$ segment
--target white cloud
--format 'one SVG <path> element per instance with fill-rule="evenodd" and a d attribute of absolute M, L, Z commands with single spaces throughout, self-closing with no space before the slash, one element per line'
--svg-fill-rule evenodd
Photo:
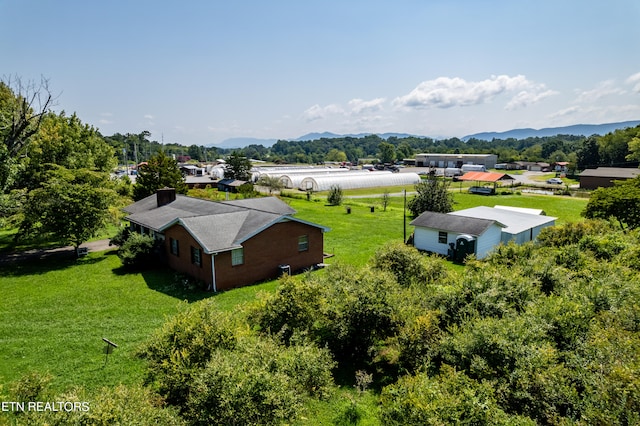
<path fill-rule="evenodd" d="M 505 107 L 506 110 L 513 110 L 521 108 L 538 102 L 545 98 L 558 94 L 558 91 L 548 90 L 544 90 L 544 85 L 540 85 L 532 90 L 525 90 L 520 92 L 509 101 Z"/>
<path fill-rule="evenodd" d="M 615 86 L 615 82 L 612 80 L 607 80 L 602 82 L 601 82 L 593 89 L 579 92 L 576 102 L 583 103 L 595 102 L 604 97 L 612 95 L 620 95 L 625 93 L 624 90 Z"/>
<path fill-rule="evenodd" d="M 529 80 L 524 75 L 519 75 L 512 77 L 505 75 L 500 75 L 481 81 L 467 81 L 461 78 L 440 77 L 434 80 L 424 81 L 408 94 L 394 99 L 393 104 L 398 107 L 422 109 L 434 107 L 439 108 L 448 108 L 458 106 L 469 106 L 485 103 L 504 93 L 519 91 L 518 95 L 509 104 L 510 108 L 526 105 L 556 93 L 546 89 L 545 84 L 537 84 Z"/>
<path fill-rule="evenodd" d="M 304 119 L 308 122 L 324 119 L 331 115 L 342 114 L 345 112 L 339 105 L 332 104 L 322 107 L 317 103 L 303 112 Z"/>
<path fill-rule="evenodd" d="M 565 117 L 568 116 L 572 116 L 580 113 L 582 109 L 576 106 L 571 106 L 573 107 L 566 108 L 556 112 L 549 117 L 553 119 Z"/>
<path fill-rule="evenodd" d="M 639 72 L 627 78 L 626 83 L 634 85 L 633 90 L 635 92 L 640 93 L 640 72 Z"/>
<path fill-rule="evenodd" d="M 150 114 L 146 114 L 145 113 L 144 118 L 148 120 L 153 120 L 154 118 L 154 116 Z"/>
<path fill-rule="evenodd" d="M 349 101 L 348 104 L 352 113 L 357 114 L 376 112 L 382 110 L 385 99 L 383 98 L 376 98 L 372 100 L 368 101 L 356 98 Z"/>

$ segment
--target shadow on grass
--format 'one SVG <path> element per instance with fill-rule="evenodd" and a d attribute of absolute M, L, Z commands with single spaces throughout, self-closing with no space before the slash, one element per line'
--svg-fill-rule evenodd
<path fill-rule="evenodd" d="M 62 270 L 77 266 L 96 264 L 105 260 L 104 254 L 111 254 L 105 253 L 94 254 L 79 258 L 75 254 L 74 250 L 58 252 L 42 256 L 34 255 L 19 257 L 14 259 L 0 258 L 0 276 L 13 277 L 33 275 L 39 275 L 54 271 Z"/>
<path fill-rule="evenodd" d="M 196 286 L 190 281 L 185 283 L 182 277 L 174 271 L 167 267 L 148 266 L 135 268 L 121 266 L 112 270 L 114 274 L 123 276 L 130 275 L 141 275 L 149 289 L 162 293 L 174 298 L 191 303 L 207 298 L 212 297 L 214 293 L 206 291 Z"/>

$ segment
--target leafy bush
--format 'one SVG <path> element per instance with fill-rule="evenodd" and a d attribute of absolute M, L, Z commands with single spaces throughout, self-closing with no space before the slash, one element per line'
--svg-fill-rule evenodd
<path fill-rule="evenodd" d="M 56 426 L 79 425 L 133 425 L 146 426 L 157 425 L 176 426 L 187 425 L 175 410 L 165 405 L 162 399 L 148 389 L 137 385 L 126 386 L 119 385 L 112 388 L 107 387 L 88 392 L 81 388 L 77 388 L 67 393 L 55 396 L 52 401 L 63 401 L 67 404 L 76 404 L 77 409 L 70 411 L 61 410 L 57 411 L 33 411 L 25 413 L 20 413 L 20 424 L 27 425 L 45 425 Z"/>
<path fill-rule="evenodd" d="M 169 403 L 182 406 L 186 401 L 187 396 L 193 380 L 197 372 L 207 364 L 217 349 L 232 349 L 236 344 L 235 326 L 228 316 L 217 310 L 213 302 L 208 301 L 194 305 L 168 320 L 138 352 L 138 356 L 148 360 L 148 374 L 147 381 L 155 384 L 161 394 L 165 396 Z"/>
<path fill-rule="evenodd" d="M 141 268 L 153 265 L 156 257 L 156 241 L 151 235 L 144 235 L 136 233 L 132 233 L 120 247 L 118 251 L 118 256 L 125 267 L 139 267 Z"/>
<path fill-rule="evenodd" d="M 220 349 L 214 352 L 205 368 L 195 377 L 186 406 L 188 410 L 186 414 L 193 424 L 199 425 L 218 424 L 222 425 L 237 424 L 278 424 L 296 418 L 303 409 L 304 395 L 320 397 L 327 396 L 332 383 L 331 371 L 334 366 L 328 351 L 309 345 L 294 345 L 284 348 L 272 340 L 261 338 L 246 338 L 232 351 Z"/>
<path fill-rule="evenodd" d="M 130 228 L 125 226 L 119 228 L 118 232 L 114 236 L 110 238 L 109 243 L 111 245 L 122 246 L 127 241 L 131 234 L 132 233 Z"/>
<path fill-rule="evenodd" d="M 447 278 L 447 270 L 445 265 L 439 258 L 423 256 L 416 248 L 400 243 L 395 243 L 388 246 L 385 246 L 377 250 L 371 261 L 373 268 L 392 273 L 396 278 L 399 284 L 405 287 L 414 283 L 420 285 L 430 284 Z"/>
<path fill-rule="evenodd" d="M 492 388 L 489 383 L 481 383 L 471 379 L 461 372 L 457 371 L 453 367 L 444 366 L 441 373 L 437 376 L 432 378 L 423 373 L 412 376 L 406 376 L 402 378 L 395 384 L 384 388 L 381 397 L 381 422 L 386 425 L 432 425 L 455 424 L 500 425 L 509 424 L 535 425 L 534 421 L 507 415 L 498 405 Z"/>
<path fill-rule="evenodd" d="M 285 343 L 289 337 L 298 334 L 306 336 L 321 347 L 327 346 L 337 360 L 363 365 L 372 360 L 373 349 L 376 345 L 395 333 L 398 327 L 399 309 L 398 300 L 395 296 L 400 288 L 393 278 L 385 273 L 337 264 L 333 264 L 324 275 L 312 275 L 297 283 L 292 280 L 285 279 L 282 286 L 275 294 L 266 296 L 261 305 L 251 314 L 251 322 L 265 333 L 283 336 Z"/>
<path fill-rule="evenodd" d="M 342 204 L 343 197 L 343 193 L 341 187 L 337 185 L 332 185 L 329 190 L 328 196 L 327 197 L 327 201 L 329 205 L 334 206 L 338 206 Z"/>

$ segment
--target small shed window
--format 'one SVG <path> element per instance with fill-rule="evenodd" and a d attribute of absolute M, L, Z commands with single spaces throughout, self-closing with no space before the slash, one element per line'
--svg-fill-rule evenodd
<path fill-rule="evenodd" d="M 447 232 L 441 231 L 439 231 L 438 236 L 438 242 L 443 244 L 447 244 L 448 237 Z"/>
<path fill-rule="evenodd" d="M 176 255 L 174 256 L 179 256 L 179 241 L 172 238 L 170 238 L 170 250 L 171 254 Z"/>
<path fill-rule="evenodd" d="M 309 247 L 308 235 L 303 235 L 298 238 L 298 251 L 300 252 L 304 251 L 308 251 Z"/>
<path fill-rule="evenodd" d="M 244 257 L 243 248 L 240 248 L 232 250 L 232 266 L 242 265 L 244 262 Z"/>
<path fill-rule="evenodd" d="M 192 263 L 198 266 L 202 266 L 201 249 L 192 246 L 191 249 L 191 259 Z"/>

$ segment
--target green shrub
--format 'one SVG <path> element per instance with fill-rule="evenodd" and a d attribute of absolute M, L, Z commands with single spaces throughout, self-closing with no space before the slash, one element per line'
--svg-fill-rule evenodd
<path fill-rule="evenodd" d="M 177 426 L 186 425 L 175 410 L 165 405 L 162 399 L 148 389 L 138 385 L 119 385 L 114 387 L 105 387 L 92 392 L 88 392 L 81 388 L 77 388 L 67 393 L 55 396 L 52 400 L 65 402 L 68 407 L 75 403 L 75 410 L 41 411 L 33 411 L 21 414 L 19 425 L 45 425 L 56 426 L 79 425 L 96 425 L 100 426 L 117 425 L 133 425 L 146 426 L 156 425 Z"/>
<path fill-rule="evenodd" d="M 126 226 L 121 226 L 115 236 L 110 238 L 109 243 L 111 245 L 122 246 L 127 241 L 131 234 L 132 233 L 130 228 Z"/>
<path fill-rule="evenodd" d="M 209 362 L 196 376 L 189 393 L 187 416 L 193 424 L 199 425 L 218 424 L 222 425 L 237 424 L 278 424 L 295 419 L 302 413 L 305 395 L 320 397 L 327 396 L 332 383 L 331 371 L 334 366 L 328 351 L 309 345 L 293 345 L 285 348 L 270 339 L 260 338 L 245 338 L 234 351 L 218 350 L 213 353 Z"/>
<path fill-rule="evenodd" d="M 343 193 L 341 187 L 337 185 L 332 185 L 329 190 L 328 196 L 327 197 L 327 201 L 329 205 L 334 206 L 338 206 L 342 204 L 343 197 Z"/>
<path fill-rule="evenodd" d="M 377 250 L 371 261 L 373 268 L 392 273 L 396 278 L 399 284 L 406 287 L 411 284 L 424 285 L 447 279 L 447 270 L 445 265 L 438 257 L 430 257 L 423 255 L 415 248 L 401 243 L 394 243 Z"/>
<path fill-rule="evenodd" d="M 481 383 L 471 379 L 461 372 L 457 371 L 453 367 L 444 366 L 441 373 L 437 376 L 432 378 L 423 373 L 412 376 L 406 376 L 402 378 L 395 384 L 384 388 L 381 395 L 381 403 L 380 416 L 382 424 L 389 425 L 439 425 L 452 424 L 499 425 L 511 424 L 536 425 L 534 421 L 521 417 L 509 416 L 498 405 L 492 388 L 489 383 Z"/>
<path fill-rule="evenodd" d="M 120 247 L 118 251 L 118 257 L 122 260 L 123 266 L 131 268 L 134 267 L 143 268 L 151 266 L 155 263 L 156 257 L 156 241 L 151 235 L 144 235 L 136 233 L 132 233 Z"/>
<path fill-rule="evenodd" d="M 213 353 L 219 348 L 230 349 L 236 346 L 236 327 L 229 316 L 219 311 L 211 300 L 193 305 L 170 319 L 138 350 L 138 356 L 148 361 L 148 381 L 154 384 L 169 403 L 181 406 L 185 403 L 193 379 L 197 372 L 209 362 Z"/>

